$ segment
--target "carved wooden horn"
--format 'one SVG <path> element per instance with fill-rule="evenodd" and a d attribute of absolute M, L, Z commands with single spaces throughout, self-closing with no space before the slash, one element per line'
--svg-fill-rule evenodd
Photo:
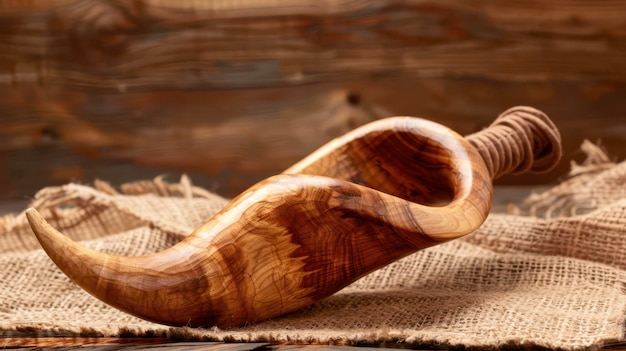
<path fill-rule="evenodd" d="M 504 112 L 490 128 L 465 138 L 436 123 L 413 117 L 394 117 L 373 122 L 332 141 L 281 174 L 262 181 L 235 198 L 219 213 L 178 244 L 160 253 L 138 257 L 122 257 L 97 252 L 72 241 L 47 224 L 35 209 L 27 210 L 26 215 L 43 248 L 60 269 L 89 293 L 120 310 L 154 322 L 177 326 L 233 327 L 256 322 L 296 310 L 332 294 L 364 275 L 418 250 L 468 234 L 478 228 L 486 218 L 491 206 L 492 178 L 511 172 L 544 171 L 554 166 L 560 157 L 560 135 L 552 123 L 542 112 L 526 107 L 517 107 Z"/>

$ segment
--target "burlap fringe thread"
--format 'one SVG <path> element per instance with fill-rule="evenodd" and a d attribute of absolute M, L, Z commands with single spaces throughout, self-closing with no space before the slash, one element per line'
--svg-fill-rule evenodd
<path fill-rule="evenodd" d="M 511 214 L 493 214 L 481 229 L 467 237 L 417 253 L 363 278 L 330 298 L 290 315 L 239 329 L 222 330 L 214 329 L 169 328 L 143 321 L 118 311 L 98 301 L 77 287 L 59 271 L 39 247 L 22 214 L 0 217 L 0 313 L 0 330 L 24 332 L 40 336 L 55 335 L 110 336 L 155 336 L 186 340 L 254 341 L 301 344 L 361 344 L 402 343 L 414 346 L 458 346 L 487 348 L 539 346 L 572 350 L 594 349 L 624 340 L 626 262 L 626 162 L 616 165 L 596 146 L 586 141 L 581 148 L 589 156 L 583 164 L 573 164 L 569 180 L 547 191 L 530 196 L 524 203 L 511 207 Z M 179 183 L 169 183 L 160 178 L 123 185 L 117 189 L 102 181 L 96 181 L 93 187 L 74 184 L 43 189 L 32 203 L 58 228 L 70 237 L 98 250 L 123 255 L 149 254 L 173 245 L 222 208 L 228 201 L 194 185 L 184 175 Z"/>
<path fill-rule="evenodd" d="M 509 213 L 516 215 L 526 215 L 549 218 L 560 217 L 569 217 L 584 214 L 622 198 L 626 197 L 624 185 L 624 180 L 610 171 L 618 165 L 610 159 L 604 149 L 586 139 L 581 145 L 581 149 L 587 157 L 581 164 L 571 161 L 571 169 L 567 181 L 560 184 L 547 191 L 529 196 L 522 204 L 509 206 Z"/>

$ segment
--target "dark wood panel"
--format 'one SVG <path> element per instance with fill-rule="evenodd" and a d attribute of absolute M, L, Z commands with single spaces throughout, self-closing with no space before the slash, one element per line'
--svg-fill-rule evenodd
<path fill-rule="evenodd" d="M 425 116 L 445 124 L 465 135 L 478 130 L 511 105 L 526 104 L 545 110 L 563 131 L 566 160 L 584 158 L 577 149 L 582 139 L 601 140 L 612 156 L 621 161 L 626 153 L 626 3 L 613 0 L 506 1 L 483 0 L 408 1 L 327 1 L 323 5 L 297 0 L 282 1 L 280 7 L 269 1 L 114 1 L 92 0 L 34 1 L 17 0 L 0 4 L 0 199 L 19 199 L 30 196 L 39 188 L 72 180 L 89 181 L 98 176 L 116 183 L 168 173 L 190 172 L 196 182 L 230 197 L 256 181 L 281 171 L 331 138 L 368 121 L 391 115 Z M 548 183 L 567 171 L 568 161 L 549 176 L 508 177 L 501 184 Z"/>
<path fill-rule="evenodd" d="M 626 113 L 623 98 L 626 93 L 626 83 L 583 83 L 565 82 L 543 83 L 516 83 L 477 79 L 415 79 L 399 78 L 358 80 L 345 83 L 306 85 L 295 88 L 270 88 L 257 90 L 173 91 L 115 94 L 70 92 L 52 93 L 14 90 L 0 99 L 5 107 L 0 130 L 0 194 L 5 198 L 21 198 L 32 195 L 38 188 L 71 180 L 88 181 L 98 177 L 118 183 L 167 173 L 175 180 L 180 172 L 189 172 L 196 183 L 231 197 L 258 180 L 281 171 L 333 137 L 353 127 L 383 116 L 394 115 L 423 116 L 447 125 L 463 134 L 472 133 L 489 124 L 501 111 L 514 104 L 528 104 L 544 110 L 555 120 L 562 132 L 566 159 L 556 171 L 543 176 L 506 177 L 499 184 L 526 184 L 551 182 L 567 172 L 570 159 L 582 160 L 584 156 L 578 148 L 583 139 L 599 140 L 617 160 L 626 157 Z"/>
<path fill-rule="evenodd" d="M 474 1 L 470 4 L 463 0 L 429 1 L 329 1 L 320 4 L 303 1 L 287 1 L 278 6 L 272 1 L 103 1 L 71 0 L 45 3 L 20 0 L 4 3 L 0 9 L 3 29 L 0 39 L 0 75 L 5 84 L 58 84 L 120 92 L 160 88 L 245 88 L 322 82 L 383 74 L 410 74 L 420 77 L 470 76 L 517 81 L 574 80 L 626 80 L 625 27 L 626 2 L 613 0 L 566 0 L 546 2 L 533 0 L 501 1 Z"/>

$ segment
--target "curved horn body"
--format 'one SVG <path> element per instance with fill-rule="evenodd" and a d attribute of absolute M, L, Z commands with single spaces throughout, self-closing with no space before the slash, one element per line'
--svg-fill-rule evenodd
<path fill-rule="evenodd" d="M 47 224 L 34 209 L 28 209 L 27 215 L 35 234 L 50 257 L 70 278 L 94 296 L 117 308 L 147 320 L 170 325 L 233 327 L 256 322 L 299 309 L 332 294 L 364 275 L 416 251 L 472 232 L 484 222 L 491 206 L 492 186 L 491 172 L 474 146 L 458 134 L 438 124 L 417 118 L 395 117 L 374 122 L 334 140 L 283 173 L 258 183 L 231 201 L 224 209 L 180 243 L 160 253 L 139 257 L 120 257 L 93 251 L 70 240 Z"/>

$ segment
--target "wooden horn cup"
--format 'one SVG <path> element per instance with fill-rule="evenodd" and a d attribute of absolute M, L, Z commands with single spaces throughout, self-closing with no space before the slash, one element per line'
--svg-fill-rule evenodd
<path fill-rule="evenodd" d="M 463 236 L 477 229 L 485 220 L 491 207 L 492 179 L 504 173 L 531 170 L 545 171 L 555 165 L 560 155 L 560 136 L 550 121 L 539 111 L 523 106 L 504 112 L 491 127 L 466 138 L 439 124 L 414 117 L 392 117 L 368 124 L 332 141 L 281 174 L 259 182 L 234 199 L 220 212 L 178 244 L 160 253 L 137 257 L 123 257 L 98 252 L 78 244 L 51 227 L 35 209 L 27 209 L 26 214 L 32 228 L 43 248 L 60 269 L 81 287 L 99 299 L 121 310 L 147 320 L 167 325 L 229 328 L 257 322 L 300 309 L 332 294 L 365 275 L 416 251 Z M 513 117 L 521 115 L 543 121 L 544 127 Z M 506 149 L 529 153 L 521 157 L 507 156 Z"/>

